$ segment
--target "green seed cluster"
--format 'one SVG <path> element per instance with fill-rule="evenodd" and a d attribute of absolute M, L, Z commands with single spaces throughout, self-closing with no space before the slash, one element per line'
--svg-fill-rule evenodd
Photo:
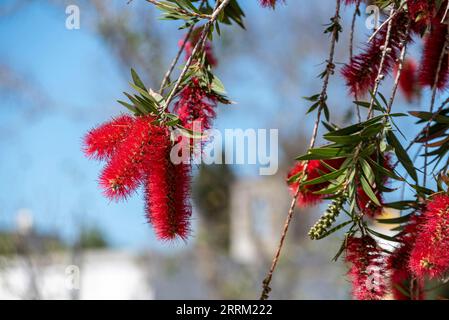
<path fill-rule="evenodd" d="M 331 226 L 336 220 L 347 199 L 347 196 L 341 196 L 332 201 L 325 213 L 316 223 L 310 230 L 308 234 L 312 240 L 318 240 L 322 238 L 326 233 Z"/>

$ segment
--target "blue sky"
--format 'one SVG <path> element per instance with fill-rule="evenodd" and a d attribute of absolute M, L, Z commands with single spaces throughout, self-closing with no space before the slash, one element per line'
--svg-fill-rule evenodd
<path fill-rule="evenodd" d="M 1 59 L 31 79 L 49 96 L 40 116 L 29 118 L 20 110 L 27 107 L 27 103 L 14 98 L 2 102 L 0 126 L 7 135 L 0 142 L 0 175 L 4 183 L 0 184 L 0 228 L 15 228 L 15 214 L 21 207 L 32 210 L 36 228 L 45 232 L 57 232 L 70 241 L 74 239 L 81 225 L 95 225 L 103 229 L 112 245 L 137 248 L 149 246 L 166 247 L 156 241 L 150 228 L 145 222 L 141 196 L 136 194 L 126 202 L 113 203 L 102 197 L 96 179 L 103 164 L 87 160 L 80 151 L 82 135 L 90 128 L 123 110 L 115 101 L 123 98 L 121 92 L 130 88 L 107 49 L 81 20 L 81 30 L 66 30 L 65 25 L 66 15 L 62 7 L 57 8 L 35 3 L 25 7 L 11 17 L 2 18 L 0 22 L 0 45 Z M 260 120 L 253 121 L 249 118 L 245 121 L 238 115 L 217 122 L 217 127 L 258 127 Z M 182 33 L 174 34 L 175 25 L 165 22 L 175 44 Z M 270 100 L 270 95 L 258 92 L 257 97 Z M 247 168 L 246 173 L 251 174 L 256 168 Z M 255 77 L 254 71 L 247 76 Z M 252 86 L 259 85 L 257 79 Z M 247 99 L 255 99 L 250 94 Z M 81 19 L 84 10 L 81 6 Z M 242 91 L 249 88 L 241 87 Z"/>
<path fill-rule="evenodd" d="M 129 90 L 127 82 L 107 49 L 81 20 L 81 30 L 70 31 L 65 28 L 66 15 L 62 7 L 58 9 L 34 2 L 11 17 L 1 17 L 0 22 L 0 59 L 33 80 L 49 97 L 40 117 L 28 117 L 22 110 L 27 107 L 26 102 L 11 98 L 0 102 L 0 131 L 3 136 L 0 142 L 0 178 L 0 228 L 14 228 L 16 210 L 27 207 L 33 211 L 36 227 L 42 231 L 59 233 L 70 242 L 75 236 L 81 224 L 100 226 L 112 244 L 119 247 L 140 248 L 149 246 L 162 249 L 168 245 L 157 243 L 151 229 L 145 222 L 141 196 L 137 194 L 126 202 L 112 203 L 102 196 L 96 180 L 102 164 L 87 160 L 80 151 L 82 135 L 89 129 L 123 110 L 115 101 L 122 98 L 122 91 Z M 314 78 L 323 68 L 319 64 L 326 56 L 312 55 L 304 56 L 302 63 L 294 66 L 302 69 L 304 79 L 296 94 L 288 96 L 279 101 L 279 91 L 275 94 L 271 91 L 281 79 L 270 77 L 270 68 L 248 55 L 237 56 L 232 63 L 226 62 L 217 71 L 226 85 L 232 99 L 239 103 L 234 106 L 224 107 L 227 111 L 220 110 L 216 124 L 218 129 L 231 128 L 272 128 L 274 119 L 279 120 L 286 109 L 302 115 L 308 106 L 302 102 L 299 97 L 319 92 L 319 81 Z M 249 19 L 254 19 L 253 25 L 275 30 L 268 40 L 270 48 L 281 59 L 289 52 L 283 45 L 288 42 L 289 37 L 301 37 L 309 30 L 282 31 L 282 25 L 269 25 L 280 15 L 294 8 L 306 14 L 304 2 L 292 4 L 275 12 L 260 9 L 255 2 L 242 1 Z M 335 81 L 330 93 L 343 101 L 346 93 L 341 81 Z M 170 22 L 160 21 L 167 26 L 167 32 L 171 36 L 173 52 L 180 34 Z M 257 168 L 252 166 L 236 168 L 240 175 L 253 176 Z M 307 132 L 311 125 L 312 118 L 304 116 L 298 126 Z M 331 15 L 334 1 L 323 1 L 324 5 L 319 8 Z M 328 20 L 323 20 L 310 27 L 319 28 Z M 174 244 L 169 247 L 183 246 L 183 244 Z M 319 41 L 328 39 L 324 36 Z"/>

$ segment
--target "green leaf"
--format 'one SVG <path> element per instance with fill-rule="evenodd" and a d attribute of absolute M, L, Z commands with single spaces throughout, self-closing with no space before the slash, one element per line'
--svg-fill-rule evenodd
<path fill-rule="evenodd" d="M 119 103 L 135 114 L 138 113 L 139 113 L 137 109 L 132 105 L 123 101 L 119 100 L 116 101 Z"/>
<path fill-rule="evenodd" d="M 348 154 L 343 150 L 339 148 L 335 148 L 323 147 L 321 148 L 311 149 L 308 154 L 297 157 L 296 160 L 300 161 L 305 160 L 320 160 L 346 157 Z"/>
<path fill-rule="evenodd" d="M 364 176 L 361 176 L 360 179 L 362 187 L 362 188 L 371 200 L 372 202 L 378 206 L 382 206 L 381 205 L 378 199 L 374 193 L 370 185 Z"/>
<path fill-rule="evenodd" d="M 124 93 L 128 98 L 140 112 L 140 113 L 145 114 L 147 114 L 149 111 L 144 105 L 143 106 L 139 100 L 138 100 L 133 96 L 125 92 Z"/>
<path fill-rule="evenodd" d="M 365 159 L 367 159 L 369 163 L 370 162 L 374 169 L 374 171 L 376 171 L 383 175 L 385 175 L 395 180 L 402 181 L 404 181 L 404 178 L 401 177 L 394 173 L 394 171 L 391 171 L 386 168 L 385 168 L 380 165 L 375 161 L 371 158 L 369 157 Z"/>
<path fill-rule="evenodd" d="M 330 135 L 326 135 L 325 138 L 326 140 L 337 143 L 347 145 L 352 145 L 357 144 L 361 141 L 361 137 L 358 135 L 336 136 Z"/>
<path fill-rule="evenodd" d="M 313 185 L 329 181 L 330 180 L 336 179 L 338 177 L 342 175 L 346 172 L 347 168 L 343 168 L 338 170 L 337 170 L 330 173 L 326 174 L 314 179 L 303 182 L 302 185 Z"/>
<path fill-rule="evenodd" d="M 383 234 L 373 230 L 369 228 L 367 228 L 367 231 L 375 236 L 376 236 L 382 239 L 393 242 L 401 242 L 398 240 L 394 237 L 386 235 Z"/>
<path fill-rule="evenodd" d="M 320 96 L 320 94 L 315 94 L 317 95 L 313 95 L 309 97 L 304 97 L 302 98 L 308 101 L 314 102 L 318 101 L 318 100 Z"/>
<path fill-rule="evenodd" d="M 369 183 L 371 185 L 375 183 L 375 176 L 373 171 L 371 167 L 368 162 L 364 159 L 362 159 L 364 158 L 360 159 L 360 162 L 364 175 Z"/>
<path fill-rule="evenodd" d="M 409 221 L 410 218 L 412 214 L 408 214 L 400 217 L 387 219 L 376 219 L 377 222 L 383 224 L 401 224 Z"/>
<path fill-rule="evenodd" d="M 393 209 L 402 210 L 413 208 L 417 207 L 416 206 L 416 204 L 414 201 L 408 200 L 410 201 L 400 201 L 383 204 L 384 207 L 393 208 Z"/>
<path fill-rule="evenodd" d="M 398 159 L 404 167 L 413 180 L 417 182 L 418 180 L 416 170 L 409 156 L 396 137 L 392 131 L 387 131 L 386 133 L 386 137 L 389 144 L 395 151 L 395 153 Z"/>
<path fill-rule="evenodd" d="M 145 86 L 141 80 L 137 73 L 134 69 L 131 69 L 131 73 L 134 84 L 143 90 L 147 90 Z"/>
<path fill-rule="evenodd" d="M 422 120 L 429 121 L 433 119 L 433 121 L 444 124 L 449 124 L 449 117 L 448 117 L 441 115 L 435 114 L 430 112 L 416 111 L 410 111 L 409 114 Z"/>

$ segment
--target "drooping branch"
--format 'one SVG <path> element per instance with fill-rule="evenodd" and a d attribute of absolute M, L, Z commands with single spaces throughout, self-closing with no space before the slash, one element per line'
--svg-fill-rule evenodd
<path fill-rule="evenodd" d="M 335 69 L 334 58 L 336 43 L 338 39 L 340 14 L 341 0 L 336 0 L 336 9 L 335 14 L 332 20 L 334 24 L 332 32 L 329 56 L 323 80 L 323 86 L 319 98 L 319 106 L 316 119 L 313 130 L 311 139 L 309 145 L 309 149 L 312 149 L 315 145 L 321 116 L 327 97 L 327 91 L 330 77 L 334 72 Z M 268 273 L 263 281 L 262 292 L 259 300 L 265 300 L 269 298 L 269 294 L 271 290 L 270 285 L 280 257 L 284 244 L 293 216 L 300 190 L 300 186 L 299 184 L 296 191 L 294 194 L 284 225 L 278 247 L 277 248 Z M 309 162 L 305 162 L 302 176 L 298 179 L 301 181 L 306 178 L 306 173 Z"/>
<path fill-rule="evenodd" d="M 397 12 L 393 7 L 390 13 L 390 17 L 387 19 L 388 23 L 386 36 L 385 39 L 385 43 L 383 44 L 381 61 L 380 62 L 377 76 L 375 81 L 375 85 L 373 89 L 372 95 L 368 111 L 368 118 L 371 118 L 373 114 L 373 109 L 376 96 L 381 82 L 384 78 L 383 71 L 387 55 L 391 52 L 392 48 L 389 48 L 391 33 L 392 29 L 393 19 L 396 15 L 399 10 Z"/>
<path fill-rule="evenodd" d="M 194 47 L 190 56 L 187 61 L 178 78 L 175 84 L 166 100 L 165 105 L 167 107 L 173 99 L 182 82 L 184 77 L 188 70 L 194 60 L 195 55 L 204 48 L 205 43 L 206 39 L 211 27 L 217 19 L 219 15 L 226 7 L 229 4 L 230 0 L 224 0 L 221 2 L 217 0 L 216 7 L 207 23 L 203 27 L 203 29 L 198 41 Z"/>
<path fill-rule="evenodd" d="M 447 53 L 448 48 L 449 44 L 449 22 L 446 21 L 448 32 L 445 43 L 444 44 L 439 58 L 438 65 L 436 70 L 435 79 L 432 88 L 432 92 L 430 104 L 430 113 L 433 113 L 436 99 L 436 95 L 438 87 L 438 84 L 440 80 L 440 72 L 443 65 L 443 61 Z M 427 180 L 428 152 L 428 147 L 427 142 L 425 146 L 424 162 L 423 183 L 425 188 Z M 429 135 L 430 124 L 431 122 L 429 121 L 426 127 L 426 139 Z"/>

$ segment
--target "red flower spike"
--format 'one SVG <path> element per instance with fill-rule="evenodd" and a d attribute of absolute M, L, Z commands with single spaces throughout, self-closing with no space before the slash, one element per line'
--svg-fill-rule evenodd
<path fill-rule="evenodd" d="M 342 74 L 346 81 L 346 85 L 352 95 L 359 97 L 368 92 L 374 85 L 379 72 L 379 68 L 382 56 L 382 48 L 385 43 L 388 28 L 384 28 L 379 31 L 371 42 L 367 46 L 364 52 L 354 57 L 349 64 L 345 65 L 342 70 Z M 407 19 L 406 13 L 400 13 L 393 19 L 389 47 L 392 51 L 386 57 L 381 74 L 385 75 L 390 72 L 399 54 L 400 50 L 401 39 L 406 30 L 406 25 Z M 410 37 L 407 41 L 411 41 Z"/>
<path fill-rule="evenodd" d="M 83 143 L 84 152 L 88 157 L 100 160 L 105 160 L 110 158 L 131 128 L 134 122 L 133 118 L 127 115 L 122 115 L 90 131 L 85 135 Z"/>
<path fill-rule="evenodd" d="M 259 0 L 261 6 L 264 7 L 272 7 L 270 8 L 275 9 L 276 5 L 278 1 L 279 0 Z"/>
<path fill-rule="evenodd" d="M 409 292 L 410 288 L 410 284 L 413 278 L 408 265 L 410 254 L 415 244 L 418 227 L 422 220 L 421 216 L 415 215 L 410 218 L 410 220 L 402 232 L 397 238 L 399 245 L 389 257 L 387 263 L 390 274 L 391 290 L 393 297 L 397 300 L 408 300 L 412 299 L 422 300 L 425 298 L 424 291 L 424 283 L 420 280 L 417 281 L 414 289 L 416 296 L 406 295 L 405 293 Z"/>
<path fill-rule="evenodd" d="M 154 135 L 151 143 L 152 151 L 147 157 L 148 164 L 145 168 L 145 182 L 144 180 L 145 192 L 146 209 L 148 221 L 154 226 L 157 237 L 162 240 L 172 240 L 177 237 L 186 240 L 190 232 L 189 222 L 191 214 L 191 207 L 189 201 L 190 169 L 190 165 L 184 164 L 180 164 L 176 165 L 171 162 L 170 157 L 171 144 L 169 132 L 161 128 L 161 131 Z"/>
<path fill-rule="evenodd" d="M 361 186 L 357 187 L 357 204 L 361 212 L 362 212 L 372 218 L 378 217 L 378 216 L 382 214 L 383 209 L 382 207 L 375 204 L 365 192 Z M 381 193 L 377 190 L 373 190 L 374 193 L 380 204 L 382 204 L 383 201 Z"/>
<path fill-rule="evenodd" d="M 435 196 L 428 202 L 427 207 L 423 215 L 423 220 L 419 227 L 415 245 L 410 255 L 409 268 L 418 279 L 424 279 L 425 277 L 434 278 L 440 278 L 449 268 L 449 196 L 445 194 L 440 194 Z"/>
<path fill-rule="evenodd" d="M 368 236 L 365 236 L 361 238 L 350 237 L 347 239 L 346 256 L 346 262 L 352 264 L 348 273 L 352 283 L 352 293 L 354 298 L 358 300 L 379 300 L 383 298 L 387 292 L 387 288 L 385 282 L 385 258 L 381 250 L 374 239 Z"/>
<path fill-rule="evenodd" d="M 435 4 L 435 0 L 407 0 L 407 10 L 411 20 L 412 24 L 411 26 L 412 30 L 418 34 L 422 34 L 430 23 L 436 12 Z"/>
<path fill-rule="evenodd" d="M 317 204 L 324 196 L 312 193 L 323 189 L 330 184 L 328 183 L 321 183 L 313 185 L 300 186 L 301 190 L 298 196 L 298 207 L 305 207 Z M 308 181 L 312 180 L 321 176 L 322 175 L 330 172 L 330 170 L 318 160 L 309 160 L 307 168 L 307 177 Z M 304 162 L 298 162 L 291 170 L 287 176 L 287 180 L 304 170 Z M 325 163 L 335 169 L 338 169 L 343 163 L 344 159 L 333 159 L 331 160 L 324 160 Z M 297 182 L 289 184 L 289 187 L 292 194 L 295 194 L 299 185 Z"/>
<path fill-rule="evenodd" d="M 106 196 L 111 199 L 116 200 L 124 199 L 137 189 L 141 181 L 141 171 L 142 165 L 145 155 L 149 153 L 150 129 L 154 126 L 150 123 L 154 119 L 150 117 L 139 117 L 135 119 L 134 124 L 127 137 L 120 145 L 115 152 L 112 158 L 104 169 L 100 176 L 100 184 L 103 189 Z"/>
<path fill-rule="evenodd" d="M 407 102 L 411 103 L 418 94 L 420 90 L 420 86 L 418 82 L 417 71 L 417 64 L 414 60 L 409 58 L 404 61 L 399 82 L 399 87 Z M 398 71 L 397 65 L 395 69 L 395 75 Z"/>
<path fill-rule="evenodd" d="M 426 38 L 423 51 L 423 56 L 419 73 L 419 80 L 421 85 L 426 86 L 433 87 L 437 76 L 437 72 L 441 54 L 443 50 L 445 50 L 444 46 L 446 42 L 446 38 L 448 35 L 448 26 L 439 22 L 436 18 L 433 22 L 431 31 Z M 445 89 L 447 86 L 449 75 L 448 54 L 446 53 L 443 59 L 438 76 L 438 80 L 436 84 L 438 89 Z"/>
<path fill-rule="evenodd" d="M 192 79 L 192 82 L 181 91 L 178 99 L 174 106 L 174 110 L 178 115 L 181 122 L 186 128 L 192 129 L 192 126 L 195 121 L 200 122 L 201 126 L 201 130 L 209 130 L 212 126 L 212 121 L 216 115 L 215 109 L 218 102 L 215 96 L 206 92 L 200 85 L 198 79 Z"/>
<path fill-rule="evenodd" d="M 191 36 L 187 39 L 183 39 L 178 42 L 178 44 L 181 48 L 185 41 L 184 49 L 185 53 L 185 59 L 188 60 L 192 54 L 194 48 L 198 41 L 199 41 L 201 33 L 202 28 L 198 28 L 193 31 Z M 204 51 L 206 55 L 206 60 L 209 65 L 213 67 L 217 66 L 218 62 L 213 52 L 213 48 L 211 42 L 207 41 L 206 41 L 204 49 Z"/>

